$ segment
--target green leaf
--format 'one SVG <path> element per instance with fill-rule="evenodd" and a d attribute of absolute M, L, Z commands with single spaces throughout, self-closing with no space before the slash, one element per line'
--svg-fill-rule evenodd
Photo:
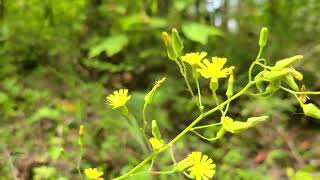
<path fill-rule="evenodd" d="M 50 148 L 49 148 L 48 152 L 51 158 L 51 159 L 55 160 L 59 158 L 62 153 L 63 153 L 64 149 L 60 147 L 52 147 Z"/>
<path fill-rule="evenodd" d="M 105 52 L 106 52 L 109 57 L 110 57 L 119 52 L 127 45 L 129 41 L 127 35 L 123 34 L 118 34 L 106 38 L 101 41 L 95 45 L 93 45 L 90 49 L 89 53 L 89 57 L 92 58 L 99 55 L 100 53 Z"/>
<path fill-rule="evenodd" d="M 43 119 L 46 118 L 53 119 L 57 119 L 59 118 L 61 114 L 59 110 L 51 108 L 45 107 L 43 107 L 39 109 L 30 117 L 29 122 L 31 124 L 38 121 Z"/>
<path fill-rule="evenodd" d="M 207 25 L 194 22 L 187 22 L 182 25 L 182 31 L 187 38 L 194 41 L 198 42 L 202 44 L 207 44 L 209 36 L 211 35 L 218 36 L 222 36 L 223 34 L 221 30 L 212 26 Z"/>

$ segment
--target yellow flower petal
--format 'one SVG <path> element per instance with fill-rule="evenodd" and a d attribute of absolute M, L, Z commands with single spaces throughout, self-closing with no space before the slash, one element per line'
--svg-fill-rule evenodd
<path fill-rule="evenodd" d="M 186 62 L 192 66 L 198 65 L 202 62 L 200 61 L 208 54 L 205 52 L 195 52 L 193 53 L 189 53 L 181 57 L 181 60 Z"/>
<path fill-rule="evenodd" d="M 226 58 L 212 57 L 212 62 L 208 61 L 210 60 L 204 59 L 202 63 L 199 64 L 200 69 L 199 67 L 197 70 L 204 78 L 214 78 L 218 79 L 221 78 L 225 78 L 232 73 L 232 70 L 236 67 L 232 66 L 228 68 L 223 68 L 227 60 Z"/>
<path fill-rule="evenodd" d="M 86 177 L 90 179 L 91 180 L 102 180 L 104 179 L 100 177 L 104 174 L 102 171 L 98 171 L 97 168 L 88 168 L 84 170 Z"/>
<path fill-rule="evenodd" d="M 192 153 L 188 155 L 188 157 L 184 160 L 182 161 L 189 161 L 190 165 L 188 169 L 186 170 L 190 172 L 189 176 L 190 175 L 193 179 L 200 180 L 207 180 L 211 178 L 212 178 L 215 173 L 215 170 L 216 166 L 213 162 L 213 160 L 206 155 L 202 155 L 202 153 L 200 152 L 192 152 Z"/>
<path fill-rule="evenodd" d="M 128 95 L 128 89 L 121 89 L 117 91 L 112 92 L 114 93 L 110 95 L 107 98 L 107 100 L 110 106 L 112 106 L 113 109 L 118 108 L 125 105 L 127 102 L 131 97 L 132 96 Z"/>

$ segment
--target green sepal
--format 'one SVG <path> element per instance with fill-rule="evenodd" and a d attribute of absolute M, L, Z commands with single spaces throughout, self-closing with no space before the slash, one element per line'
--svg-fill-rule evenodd
<path fill-rule="evenodd" d="M 182 51 L 184 46 L 183 47 L 183 43 L 177 30 L 178 29 L 173 28 L 172 31 L 173 43 L 173 47 L 175 51 L 178 55 L 180 55 Z"/>

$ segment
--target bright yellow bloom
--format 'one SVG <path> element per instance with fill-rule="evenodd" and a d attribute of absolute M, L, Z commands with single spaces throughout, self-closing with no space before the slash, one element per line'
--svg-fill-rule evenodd
<path fill-rule="evenodd" d="M 205 52 L 196 52 L 194 53 L 189 53 L 181 57 L 181 60 L 186 62 L 192 66 L 195 66 L 200 64 L 202 59 L 208 54 Z"/>
<path fill-rule="evenodd" d="M 153 137 L 149 139 L 149 141 L 151 145 L 154 150 L 158 150 L 162 148 L 164 146 L 164 142 L 163 141 Z"/>
<path fill-rule="evenodd" d="M 108 103 L 114 108 L 112 109 L 118 108 L 125 105 L 130 98 L 131 96 L 132 95 L 128 95 L 128 89 L 121 89 L 117 91 L 114 91 L 114 93 L 108 96 L 107 99 Z"/>
<path fill-rule="evenodd" d="M 192 152 L 192 153 L 188 155 L 187 160 L 191 165 L 192 166 L 188 168 L 188 171 L 190 171 L 190 175 L 193 179 L 200 180 L 209 180 L 209 178 L 212 178 L 215 173 L 216 166 L 213 162 L 213 160 L 206 155 L 202 155 L 202 153 L 200 152 Z"/>
<path fill-rule="evenodd" d="M 203 62 L 198 65 L 201 67 L 196 70 L 205 78 L 214 78 L 212 79 L 226 78 L 232 71 L 235 67 L 233 66 L 226 68 L 223 69 L 223 67 L 227 60 L 226 58 L 213 57 L 211 62 L 210 63 L 208 59 L 204 59 Z"/>
<path fill-rule="evenodd" d="M 101 177 L 104 173 L 102 171 L 98 171 L 97 168 L 88 168 L 84 170 L 86 177 L 91 180 L 103 180 L 105 179 Z"/>

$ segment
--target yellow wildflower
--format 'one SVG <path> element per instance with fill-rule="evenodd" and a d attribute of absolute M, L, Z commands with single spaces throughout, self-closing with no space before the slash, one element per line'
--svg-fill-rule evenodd
<path fill-rule="evenodd" d="M 213 160 L 206 155 L 202 155 L 202 153 L 200 152 L 192 152 L 187 158 L 191 165 L 191 167 L 187 170 L 190 171 L 190 175 L 193 179 L 200 180 L 209 180 L 209 178 L 212 178 L 215 173 L 216 169 L 215 171 L 216 166 L 213 162 Z"/>
<path fill-rule="evenodd" d="M 149 141 L 151 145 L 154 150 L 159 150 L 160 149 L 164 146 L 164 142 L 160 139 L 158 139 L 153 137 L 149 139 Z"/>
<path fill-rule="evenodd" d="M 211 62 L 210 63 L 208 59 L 204 59 L 203 62 L 198 65 L 201 67 L 196 70 L 205 78 L 217 79 L 222 78 L 226 78 L 231 72 L 235 67 L 233 66 L 226 68 L 223 69 L 223 67 L 227 60 L 226 58 L 213 57 Z"/>
<path fill-rule="evenodd" d="M 208 54 L 205 52 L 195 52 L 193 53 L 189 53 L 181 57 L 181 60 L 186 62 L 192 66 L 195 66 L 200 64 L 202 59 Z"/>
<path fill-rule="evenodd" d="M 128 89 L 121 89 L 117 91 L 114 91 L 114 93 L 108 96 L 107 99 L 108 103 L 114 108 L 112 109 L 118 108 L 125 105 L 130 98 L 132 96 L 128 95 Z"/>
<path fill-rule="evenodd" d="M 91 180 L 103 180 L 105 179 L 101 177 L 104 173 L 102 171 L 98 171 L 97 168 L 88 168 L 84 170 L 86 177 Z"/>

